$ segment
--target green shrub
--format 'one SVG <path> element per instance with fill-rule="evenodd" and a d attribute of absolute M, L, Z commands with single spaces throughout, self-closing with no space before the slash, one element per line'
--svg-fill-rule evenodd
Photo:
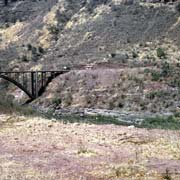
<path fill-rule="evenodd" d="M 37 48 L 33 46 L 32 45 L 32 50 L 31 48 L 32 54 L 37 54 Z"/>
<path fill-rule="evenodd" d="M 9 28 L 10 26 L 11 25 L 7 22 L 6 24 L 5 22 L 5 28 Z"/>
<path fill-rule="evenodd" d="M 22 58 L 21 58 L 23 62 L 28 62 L 28 59 L 26 55 L 23 55 Z"/>
<path fill-rule="evenodd" d="M 59 33 L 59 29 L 55 26 L 50 26 L 48 29 L 51 34 L 56 35 Z"/>
<path fill-rule="evenodd" d="M 158 91 L 153 91 L 146 95 L 146 97 L 150 99 L 154 99 L 156 97 L 161 98 L 165 98 L 163 97 L 171 95 L 167 92 L 162 90 L 156 90 Z"/>
<path fill-rule="evenodd" d="M 32 45 L 31 44 L 27 44 L 27 48 L 29 52 L 30 51 L 32 50 Z"/>
<path fill-rule="evenodd" d="M 44 52 L 44 47 L 43 49 L 40 45 L 38 48 L 39 53 L 43 54 Z"/>
<path fill-rule="evenodd" d="M 180 13 L 180 3 L 179 1 L 175 8 L 178 13 Z"/>
<path fill-rule="evenodd" d="M 171 86 L 180 88 L 180 79 L 177 78 L 179 77 L 174 77 L 170 82 L 170 84 Z"/>
<path fill-rule="evenodd" d="M 168 169 L 166 169 L 166 173 L 163 175 L 163 179 L 166 180 L 172 180 L 172 178 L 171 177 Z"/>
<path fill-rule="evenodd" d="M 165 77 L 169 76 L 171 72 L 171 68 L 169 63 L 167 62 L 166 62 L 162 64 L 162 69 L 161 74 L 164 78 Z"/>
<path fill-rule="evenodd" d="M 161 73 L 157 71 L 151 71 L 152 81 L 159 81 L 161 77 Z"/>
<path fill-rule="evenodd" d="M 52 103 L 56 105 L 56 106 L 61 104 L 62 102 L 61 98 L 58 98 L 56 97 L 52 99 Z"/>
<path fill-rule="evenodd" d="M 144 73 L 147 74 L 151 72 L 149 68 L 145 68 L 147 69 L 144 69 Z"/>
<path fill-rule="evenodd" d="M 132 57 L 135 58 L 139 57 L 138 56 L 138 55 L 134 50 L 132 53 Z"/>
<path fill-rule="evenodd" d="M 157 53 L 157 57 L 162 58 L 166 58 L 166 54 L 164 50 L 162 48 L 158 48 L 156 51 Z"/>
<path fill-rule="evenodd" d="M 177 118 L 180 118 L 180 112 L 177 112 L 173 115 Z"/>
<path fill-rule="evenodd" d="M 2 112 L 8 114 L 16 113 L 22 115 L 30 116 L 32 115 L 36 115 L 38 114 L 32 107 L 28 106 L 22 106 L 15 103 L 13 103 L 13 97 L 11 96 L 7 96 L 4 94 L 5 95 L 0 95 L 0 112 Z"/>
<path fill-rule="evenodd" d="M 147 118 L 142 122 L 141 127 L 148 128 L 164 129 L 179 130 L 180 130 L 180 121 L 173 116 L 169 116 L 167 117 L 161 117 Z"/>

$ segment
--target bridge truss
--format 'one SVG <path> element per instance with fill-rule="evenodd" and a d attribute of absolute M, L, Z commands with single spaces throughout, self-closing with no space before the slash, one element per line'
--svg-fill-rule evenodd
<path fill-rule="evenodd" d="M 48 84 L 56 77 L 60 75 L 68 72 L 68 70 L 61 70 L 59 71 L 11 71 L 1 72 L 0 70 L 0 78 L 4 79 L 12 83 L 23 91 L 29 96 L 30 100 L 33 100 L 41 96 Z"/>

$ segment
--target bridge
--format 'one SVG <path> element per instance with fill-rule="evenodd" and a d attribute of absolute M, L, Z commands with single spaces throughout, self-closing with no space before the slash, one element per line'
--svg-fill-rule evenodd
<path fill-rule="evenodd" d="M 23 91 L 28 95 L 30 99 L 29 101 L 32 101 L 42 95 L 45 90 L 45 89 L 50 82 L 56 77 L 62 74 L 69 72 L 69 70 L 61 70 L 57 71 L 4 71 L 6 72 L 0 71 L 0 78 L 1 78 L 8 81 L 12 83 Z"/>

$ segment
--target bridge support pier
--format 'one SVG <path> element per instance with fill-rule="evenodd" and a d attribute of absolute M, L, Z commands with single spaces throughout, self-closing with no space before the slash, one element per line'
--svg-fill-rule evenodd
<path fill-rule="evenodd" d="M 31 72 L 31 93 L 34 98 L 34 72 Z"/>
<path fill-rule="evenodd" d="M 35 98 L 39 97 L 38 96 L 38 72 L 36 70 L 35 75 Z"/>

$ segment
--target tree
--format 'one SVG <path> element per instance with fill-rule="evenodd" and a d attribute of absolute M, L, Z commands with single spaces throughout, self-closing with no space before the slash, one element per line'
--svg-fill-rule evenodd
<path fill-rule="evenodd" d="M 8 4 L 8 0 L 4 0 L 4 5 L 7 6 Z"/>

